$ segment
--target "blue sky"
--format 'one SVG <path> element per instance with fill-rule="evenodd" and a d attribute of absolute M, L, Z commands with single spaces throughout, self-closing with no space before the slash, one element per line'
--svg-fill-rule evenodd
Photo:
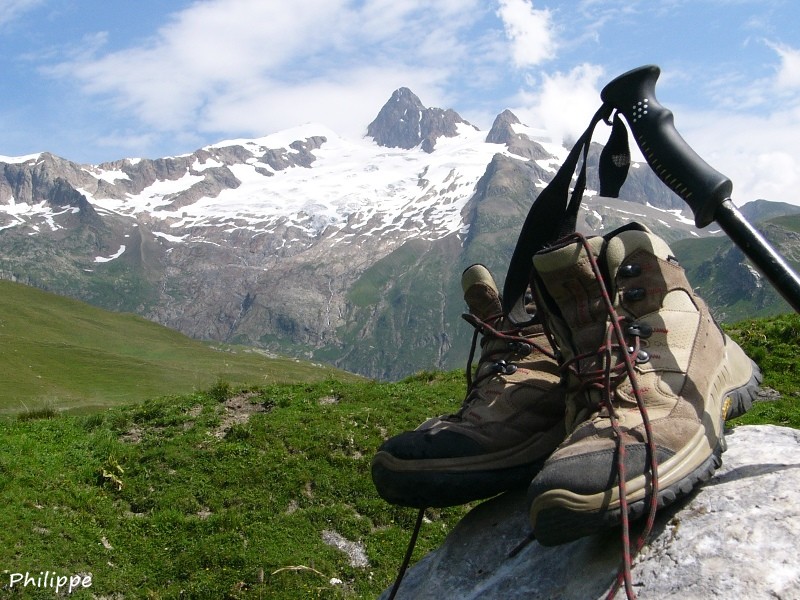
<path fill-rule="evenodd" d="M 134 156 L 154 158 L 190 152 L 204 145 L 233 137 L 258 137 L 310 121 L 323 123 L 345 137 L 360 136 L 396 87 L 409 86 L 427 106 L 451 108 L 482 129 L 489 129 L 495 115 L 509 107 L 528 125 L 545 128 L 566 140 L 580 132 L 599 103 L 599 91 L 607 81 L 632 67 L 653 63 L 662 68 L 656 96 L 674 112 L 677 128 L 700 155 L 734 181 L 734 198 L 739 204 L 760 197 L 800 204 L 800 8 L 796 0 L 327 0 L 206 0 L 200 1 L 0 0 L 0 155 L 18 156 L 47 150 L 72 161 L 94 164 Z"/>

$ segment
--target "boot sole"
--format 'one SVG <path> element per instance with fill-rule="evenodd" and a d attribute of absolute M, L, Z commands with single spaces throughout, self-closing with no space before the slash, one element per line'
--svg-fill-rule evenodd
<path fill-rule="evenodd" d="M 493 496 L 508 490 L 525 487 L 541 469 L 545 461 L 564 438 L 563 422 L 548 431 L 512 448 L 488 454 L 456 458 L 408 460 L 400 459 L 385 451 L 377 452 L 372 463 L 372 477 L 376 488 L 383 499 L 393 504 L 417 508 L 454 506 Z"/>
<path fill-rule="evenodd" d="M 752 365 L 752 374 L 750 379 L 746 385 L 729 394 L 725 419 L 727 421 L 743 415 L 751 408 L 758 395 L 758 391 L 763 380 L 763 376 L 759 368 L 756 363 L 751 361 Z"/>
<path fill-rule="evenodd" d="M 740 346 L 733 341 L 726 333 L 724 337 L 725 341 L 726 362 L 729 366 L 729 375 L 731 379 L 729 386 L 731 390 L 727 392 L 723 405 L 723 416 L 725 421 L 738 417 L 746 413 L 751 407 L 757 396 L 763 377 L 758 365 L 747 356 Z"/>
<path fill-rule="evenodd" d="M 547 457 L 534 463 L 500 470 L 463 472 L 399 472 L 390 470 L 379 464 L 373 464 L 372 475 L 375 486 L 382 498 L 392 504 L 416 508 L 441 508 L 460 505 L 477 500 L 488 498 L 513 489 L 521 489 L 528 485 L 533 477 L 540 471 Z"/>
<path fill-rule="evenodd" d="M 727 359 L 724 363 L 729 375 L 737 375 L 736 380 L 728 381 L 727 390 L 715 397 L 723 399 L 716 422 L 712 415 L 706 414 L 701 425 L 689 443 L 678 453 L 661 464 L 658 469 L 659 480 L 658 507 L 662 508 L 687 494 L 700 483 L 707 481 L 721 465 L 721 455 L 725 448 L 723 429 L 725 420 L 745 413 L 751 406 L 762 378 L 759 369 L 736 344 L 730 342 L 726 347 Z M 530 510 L 530 518 L 536 539 L 545 546 L 562 544 L 619 524 L 621 516 L 617 486 L 596 494 L 582 495 L 563 489 L 548 490 L 532 500 Z M 643 475 L 626 482 L 626 494 L 629 518 L 634 519 L 643 515 L 648 506 L 649 476 Z"/>
<path fill-rule="evenodd" d="M 621 522 L 622 512 L 619 507 L 590 512 L 578 511 L 560 506 L 554 506 L 537 511 L 535 518 L 534 535 L 542 546 L 553 546 L 566 543 L 615 527 Z M 694 472 L 669 486 L 659 490 L 657 504 L 658 510 L 668 506 L 679 499 L 688 495 L 696 486 L 709 480 L 722 463 L 721 456 L 724 444 L 720 443 L 711 455 Z M 649 509 L 649 503 L 645 497 L 628 503 L 628 514 L 631 521 L 642 518 Z"/>

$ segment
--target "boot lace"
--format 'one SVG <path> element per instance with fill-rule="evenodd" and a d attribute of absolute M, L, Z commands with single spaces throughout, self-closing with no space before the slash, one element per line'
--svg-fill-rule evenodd
<path fill-rule="evenodd" d="M 517 365 L 499 357 L 512 353 L 525 357 L 535 350 L 555 360 L 554 355 L 549 349 L 525 336 L 520 328 L 504 330 L 498 328 L 504 321 L 504 314 L 493 315 L 484 320 L 470 313 L 461 315 L 474 329 L 465 373 L 467 385 L 466 397 L 458 412 L 445 418 L 459 419 L 477 397 L 476 391 L 481 383 L 497 375 L 509 375 L 517 371 Z M 422 508 L 418 513 L 405 555 L 387 600 L 394 600 L 410 563 L 423 520 L 426 509 Z M 498 346 L 497 350 L 482 353 L 476 372 L 477 376 L 473 377 L 473 362 L 478 343 L 482 335 L 483 344 L 488 344 L 495 339 L 506 342 L 505 347 Z M 491 368 L 482 369 L 483 364 L 491 363 Z"/>
<path fill-rule="evenodd" d="M 610 322 L 603 343 L 596 351 L 580 354 L 564 362 L 561 368 L 579 382 L 578 391 L 598 391 L 599 404 L 590 408 L 598 410 L 598 414 L 609 419 L 614 436 L 616 448 L 623 557 L 616 579 L 609 591 L 607 599 L 612 600 L 623 584 L 629 600 L 637 598 L 632 585 L 631 568 L 632 560 L 644 546 L 654 524 L 658 503 L 659 484 L 655 441 L 650 420 L 638 384 L 634 367 L 636 360 L 646 360 L 646 353 L 641 352 L 640 337 L 644 337 L 640 326 L 619 315 L 614 307 L 598 262 L 585 237 L 579 233 L 574 233 L 563 241 L 577 241 L 582 245 L 600 289 L 604 306 Z M 614 399 L 614 391 L 626 378 L 630 383 L 635 400 L 642 419 L 649 462 L 650 490 L 645 499 L 648 509 L 644 528 L 632 545 L 630 534 L 625 465 L 626 448 Z M 545 331 L 556 348 L 554 338 L 545 325 Z M 633 344 L 628 343 L 628 338 L 633 338 Z"/>
<path fill-rule="evenodd" d="M 554 354 L 546 347 L 536 342 L 530 337 L 525 336 L 522 330 L 518 328 L 502 330 L 496 327 L 503 322 L 504 314 L 499 314 L 483 320 L 470 313 L 462 314 L 462 318 L 473 326 L 474 330 L 465 374 L 467 383 L 467 400 L 481 382 L 496 375 L 508 375 L 513 373 L 517 370 L 517 366 L 500 357 L 511 353 L 521 356 L 527 356 L 535 350 L 550 358 L 555 359 Z M 476 372 L 478 376 L 473 379 L 473 371 L 472 366 L 479 336 L 482 336 L 482 344 L 488 344 L 493 340 L 501 340 L 506 342 L 505 347 L 500 347 L 495 351 L 482 353 Z M 491 367 L 487 369 L 481 369 L 485 363 L 491 363 Z"/>

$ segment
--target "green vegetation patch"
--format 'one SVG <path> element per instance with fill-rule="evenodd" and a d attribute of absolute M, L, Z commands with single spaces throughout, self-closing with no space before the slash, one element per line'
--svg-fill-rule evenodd
<path fill-rule="evenodd" d="M 763 385 L 779 392 L 780 398 L 773 401 L 756 403 L 750 411 L 732 423 L 737 424 L 774 424 L 796 428 L 800 428 L 800 314 L 790 313 L 767 319 L 752 319 L 739 322 L 726 328 L 731 336 L 760 367 L 764 376 Z"/>
<path fill-rule="evenodd" d="M 348 292 L 348 300 L 360 307 L 366 307 L 378 304 L 386 282 L 394 280 L 411 268 L 424 251 L 420 243 L 408 242 L 392 253 L 376 262 L 366 270 Z"/>
<path fill-rule="evenodd" d="M 791 231 L 795 232 L 800 233 L 800 215 L 785 215 L 787 216 L 776 217 L 772 222 Z"/>
<path fill-rule="evenodd" d="M 191 392 L 209 387 L 220 377 L 238 385 L 321 380 L 333 375 L 349 377 L 339 371 L 286 358 L 269 357 L 251 348 L 204 343 L 134 315 L 109 312 L 75 300 L 47 293 L 32 287 L 0 281 L 0 404 L 0 414 L 34 411 L 50 408 L 58 411 L 95 409 L 141 401 L 152 397 Z"/>
<path fill-rule="evenodd" d="M 465 391 L 461 374 L 424 374 L 396 383 L 322 381 L 318 383 L 237 388 L 221 380 L 206 392 L 154 400 L 87 416 L 0 420 L 0 558 L 5 586 L 12 573 L 55 571 L 60 575 L 91 574 L 91 586 L 74 597 L 211 598 L 374 598 L 394 580 L 416 516 L 414 510 L 390 506 L 376 495 L 368 470 L 376 448 L 386 436 L 414 427 L 431 415 L 456 410 Z M 439 545 L 468 507 L 429 511 L 413 560 Z M 53 597 L 53 591 L 17 588 L 4 597 Z"/>

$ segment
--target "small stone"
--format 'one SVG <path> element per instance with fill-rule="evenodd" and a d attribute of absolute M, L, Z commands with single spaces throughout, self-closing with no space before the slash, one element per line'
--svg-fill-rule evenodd
<path fill-rule="evenodd" d="M 322 539 L 327 545 L 332 546 L 343 552 L 348 556 L 351 567 L 364 568 L 369 566 L 369 562 L 363 544 L 348 540 L 336 531 L 328 530 L 322 531 Z"/>
<path fill-rule="evenodd" d="M 780 392 L 772 388 L 766 387 L 760 387 L 757 392 L 755 401 L 760 402 L 770 402 L 778 400 L 781 398 Z"/>

